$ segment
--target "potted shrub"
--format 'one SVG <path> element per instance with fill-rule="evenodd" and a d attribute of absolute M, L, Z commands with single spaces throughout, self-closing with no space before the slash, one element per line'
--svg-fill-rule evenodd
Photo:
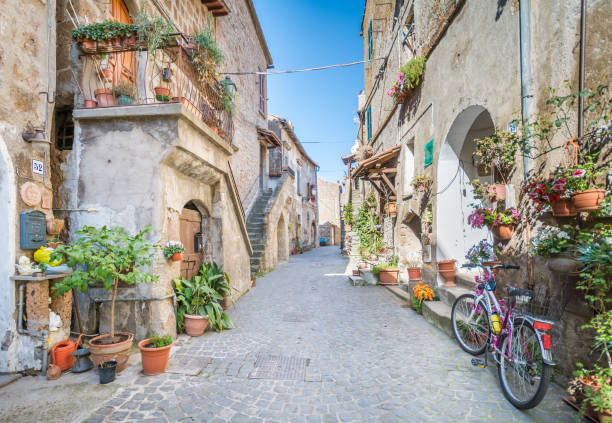
<path fill-rule="evenodd" d="M 409 278 L 410 281 L 416 281 L 421 280 L 421 267 L 422 265 L 421 254 L 417 253 L 414 253 L 402 261 L 406 264 Z"/>
<path fill-rule="evenodd" d="M 170 259 L 175 262 L 178 262 L 182 260 L 182 254 L 185 250 L 183 244 L 179 241 L 168 241 L 163 248 L 163 252 L 164 256 Z"/>
<path fill-rule="evenodd" d="M 398 268 L 398 259 L 395 255 L 391 260 L 385 263 L 377 265 L 373 267 L 373 274 L 377 276 L 381 285 L 397 285 L 399 269 Z"/>
<path fill-rule="evenodd" d="M 570 191 L 572 192 L 571 199 L 577 212 L 598 210 L 605 196 L 605 189 L 602 188 L 604 184 L 598 184 L 597 181 L 600 176 L 607 172 L 607 167 L 596 163 L 595 161 L 596 155 L 583 156 L 583 163 L 574 166 L 568 170 L 568 179 L 567 184 Z"/>
<path fill-rule="evenodd" d="M 415 191 L 422 192 L 429 191 L 430 188 L 433 183 L 433 181 L 431 177 L 423 175 L 418 175 L 413 178 L 413 179 L 411 183 L 412 187 L 417 190 Z"/>
<path fill-rule="evenodd" d="M 522 189 L 536 205 L 536 210 L 542 210 L 543 206 L 550 205 L 554 216 L 575 216 L 577 213 L 570 196 L 570 191 L 567 184 L 568 178 L 568 171 L 559 165 L 551 174 L 546 177 L 533 177 L 528 180 Z"/>
<path fill-rule="evenodd" d="M 549 269 L 554 272 L 566 274 L 572 274 L 577 275 L 582 267 L 576 256 L 576 237 L 579 231 L 574 227 L 570 225 L 564 225 L 561 229 L 556 227 L 544 227 L 539 230 L 530 242 L 530 255 L 535 256 L 540 256 L 548 259 L 547 264 Z"/>
<path fill-rule="evenodd" d="M 100 228 L 85 226 L 76 232 L 78 239 L 69 245 L 59 245 L 51 256 L 53 260 L 65 258 L 67 264 L 75 270 L 71 275 L 57 282 L 53 288 L 59 296 L 75 288 L 85 292 L 90 284 L 102 283 L 107 292 L 112 290 L 110 317 L 110 332 L 93 338 L 88 342 L 93 363 L 96 367 L 104 361 L 113 360 L 117 362 L 117 371 L 121 372 L 126 367 L 134 336 L 131 332 L 115 332 L 115 305 L 119 283 L 133 285 L 141 283 L 152 283 L 158 281 L 158 276 L 145 272 L 141 269 L 152 264 L 152 257 L 156 247 L 146 237 L 150 230 L 150 226 L 132 236 L 121 227 L 109 228 L 105 226 Z"/>
<path fill-rule="evenodd" d="M 146 375 L 157 375 L 165 372 L 169 357 L 170 352 L 173 342 L 171 335 L 160 336 L 153 334 L 148 338 L 143 340 L 138 343 L 138 347 L 141 353 L 143 373 Z"/>
<path fill-rule="evenodd" d="M 395 105 L 403 103 L 408 96 L 421 82 L 424 72 L 426 64 L 426 58 L 422 56 L 409 60 L 398 72 L 398 78 L 393 84 L 391 88 L 387 93 L 388 96 L 393 97 Z"/>
<path fill-rule="evenodd" d="M 136 94 L 136 89 L 134 85 L 130 83 L 126 82 L 121 82 L 112 88 L 112 93 L 117 99 L 118 105 L 132 105 Z"/>
<path fill-rule="evenodd" d="M 490 208 L 477 208 L 473 213 L 468 216 L 468 224 L 475 228 L 480 228 L 486 225 L 491 229 L 495 238 L 503 241 L 508 240 L 512 237 L 516 223 L 520 221 L 521 215 L 514 209 L 505 210 L 505 212 Z"/>
<path fill-rule="evenodd" d="M 457 285 L 453 282 L 457 272 L 456 265 L 456 259 L 451 259 L 449 260 L 443 260 L 437 262 L 438 267 L 438 271 L 444 280 L 444 287 L 453 287 Z"/>
<path fill-rule="evenodd" d="M 206 278 L 210 287 L 222 296 L 221 304 L 224 311 L 233 304 L 233 300 L 231 298 L 231 291 L 229 275 L 223 271 L 222 267 L 218 266 L 216 262 L 203 262 L 198 273 Z"/>
<path fill-rule="evenodd" d="M 217 331 L 233 328 L 233 323 L 220 304 L 223 299 L 223 291 L 220 287 L 224 285 L 220 280 L 225 279 L 225 275 L 215 263 L 204 263 L 199 273 L 190 280 L 182 278 L 175 279 L 175 292 L 177 296 L 177 323 L 179 330 L 185 328 L 186 333 L 191 336 L 199 336 L 203 334 L 209 324 Z M 221 292 L 216 291 L 213 286 L 219 288 Z M 229 285 L 229 277 L 225 280 Z"/>
<path fill-rule="evenodd" d="M 350 202 L 345 205 L 343 212 L 343 216 L 345 228 L 346 231 L 351 231 L 354 222 L 353 207 L 351 202 Z"/>
<path fill-rule="evenodd" d="M 169 34 L 173 32 L 173 27 L 170 21 L 166 20 L 159 16 L 155 17 L 149 16 L 146 12 L 144 6 L 136 17 L 136 24 L 135 26 L 137 38 L 137 42 L 141 43 L 146 46 L 148 52 L 155 62 L 156 60 L 156 50 L 167 45 L 171 38 Z"/>

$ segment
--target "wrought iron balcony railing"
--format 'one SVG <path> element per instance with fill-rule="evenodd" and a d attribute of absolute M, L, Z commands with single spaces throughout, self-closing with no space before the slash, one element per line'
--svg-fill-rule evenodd
<path fill-rule="evenodd" d="M 128 39 L 119 44 L 99 43 L 84 49 L 81 57 L 83 65 L 80 79 L 79 88 L 85 100 L 83 107 L 87 108 L 102 107 L 133 106 L 177 102 L 181 103 L 198 119 L 202 121 L 231 144 L 234 130 L 231 110 L 227 110 L 224 106 L 222 85 L 216 79 L 203 79 L 192 64 L 190 57 L 193 48 L 182 34 L 172 34 L 171 40 L 167 44 L 151 53 L 147 51 L 147 47 L 132 39 Z"/>

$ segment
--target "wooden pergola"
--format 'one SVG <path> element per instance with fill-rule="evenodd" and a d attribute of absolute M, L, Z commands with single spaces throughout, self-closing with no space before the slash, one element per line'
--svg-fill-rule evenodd
<path fill-rule="evenodd" d="M 397 201 L 397 191 L 395 185 L 391 180 L 397 173 L 397 169 L 396 165 L 390 165 L 390 161 L 396 163 L 395 159 L 398 157 L 401 147 L 402 146 L 398 144 L 383 151 L 371 157 L 360 162 L 355 168 L 352 173 L 352 177 L 356 178 L 360 177 L 365 180 L 371 183 L 381 196 L 391 201 Z"/>

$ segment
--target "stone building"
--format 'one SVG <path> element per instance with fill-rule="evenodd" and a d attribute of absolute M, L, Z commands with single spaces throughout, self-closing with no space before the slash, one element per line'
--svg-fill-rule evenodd
<path fill-rule="evenodd" d="M 376 192 L 386 240 L 391 242 L 392 252 L 400 257 L 400 280 L 407 283 L 406 258 L 417 256 L 423 260 L 423 278 L 430 283 L 441 284 L 435 262 L 452 258 L 462 263 L 467 250 L 479 240 L 492 237 L 486 229 L 474 229 L 466 223 L 475 199 L 470 179 L 488 180 L 489 176 L 480 176 L 474 158 L 475 139 L 491 135 L 497 130 L 514 130 L 510 123 L 517 118 L 527 119 L 550 112 L 547 89 L 554 88 L 565 94 L 564 82 L 569 81 L 576 91 L 579 86 L 581 69 L 584 69 L 584 88 L 596 88 L 602 78 L 610 80 L 611 73 L 605 47 L 612 41 L 612 32 L 606 21 L 612 14 L 611 2 L 594 0 L 586 2 L 585 15 L 581 18 L 581 2 L 577 0 L 566 2 L 477 2 L 453 1 L 421 2 L 405 0 L 383 3 L 367 0 L 361 25 L 364 44 L 365 101 L 360 113 L 361 120 L 359 161 L 351 176 L 363 180 L 359 191 L 362 198 L 368 192 Z M 544 222 L 542 217 L 535 215 L 519 189 L 528 171 L 548 172 L 563 160 L 563 150 L 559 148 L 551 153 L 533 160 L 518 159 L 507 183 L 516 187 L 512 200 L 526 219 L 500 253 L 505 262 L 526 264 L 529 241 Z M 588 318 L 568 308 L 556 330 L 565 344 L 556 356 L 563 374 L 569 376 L 575 362 L 586 358 L 590 341 L 582 336 L 580 327 Z M 396 103 L 389 93 L 401 67 L 415 57 L 425 57 L 427 61 L 422 81 L 402 102 Z M 532 282 L 533 275 L 540 275 L 554 291 L 556 281 L 544 263 L 536 260 L 531 274 L 524 265 L 520 272 L 502 271 L 498 279 L 501 285 L 523 280 L 522 287 Z M 450 304 L 443 304 L 435 311 L 424 308 L 424 315 L 445 329 L 449 329 Z M 414 176 L 428 176 L 434 181 L 429 193 L 415 192 L 411 185 Z M 385 212 L 387 203 L 397 203 L 396 216 Z M 460 270 L 456 280 L 467 281 L 474 275 Z M 560 147 L 568 139 L 555 138 L 551 147 Z M 576 113 L 571 118 L 572 131 L 576 133 Z M 579 57 L 581 40 L 585 48 L 584 60 Z M 586 22 L 586 32 L 581 35 L 581 19 Z"/>
<path fill-rule="evenodd" d="M 340 184 L 318 178 L 317 185 L 317 189 L 319 213 L 318 225 L 320 238 L 325 238 L 327 245 L 340 245 L 340 199 L 341 191 Z"/>
<path fill-rule="evenodd" d="M 230 276 L 234 301 L 251 287 L 249 258 L 253 252 L 246 223 L 247 213 L 275 181 L 268 178 L 268 148 L 279 146 L 261 134 L 267 127 L 266 76 L 259 74 L 273 63 L 251 0 L 193 0 L 178 2 L 166 0 L 112 0 L 108 1 L 72 0 L 42 2 L 27 1 L 2 9 L 2 34 L 14 34 L 0 53 L 0 65 L 6 77 L 0 85 L 7 101 L 0 106 L 0 199 L 0 264 L 3 299 L 0 303 L 0 372 L 41 368 L 41 332 L 30 327 L 36 319 L 45 330 L 52 310 L 62 317 L 61 335 L 65 338 L 70 330 L 70 305 L 65 315 L 54 298 L 48 311 L 49 281 L 37 282 L 36 297 L 22 302 L 28 319 L 22 336 L 17 330 L 23 320 L 17 311 L 20 283 L 10 279 L 16 258 L 23 254 L 32 257 L 32 249 L 20 250 L 20 212 L 31 209 L 43 212 L 42 218 L 63 219 L 67 226 L 58 236 L 65 242 L 83 225 L 122 226 L 132 232 L 152 226 L 151 239 L 160 245 L 170 240 L 181 240 L 187 249 L 182 262 L 172 263 L 159 254 L 150 270 L 160 276 L 158 284 L 119 288 L 116 327 L 135 333 L 137 340 L 152 332 L 176 334 L 171 280 L 179 275 L 191 277 L 203 260 L 216 260 Z M 146 46 L 118 44 L 86 52 L 71 38 L 71 31 L 79 24 L 116 20 L 125 23 L 134 23 L 142 5 L 150 17 L 159 17 L 170 22 L 174 35 L 167 45 L 149 52 Z M 224 81 L 235 94 L 231 111 L 224 106 L 220 80 L 201 80 L 188 58 L 192 47 L 191 36 L 210 26 L 224 60 L 217 71 L 231 73 Z M 109 330 L 108 292 L 94 286 L 85 294 L 78 293 L 80 315 L 87 335 Z M 123 85 L 134 87 L 129 101 L 117 95 L 98 98 L 95 91 Z M 44 304 L 43 317 L 30 311 L 31 304 Z M 8 51 L 7 46 L 20 46 L 19 53 Z M 24 27 L 22 12 L 31 19 Z M 31 127 L 42 127 L 38 137 Z M 252 72 L 247 75 L 233 75 L 237 72 Z"/>
<path fill-rule="evenodd" d="M 307 154 L 294 131 L 293 124 L 288 120 L 269 114 L 267 129 L 260 129 L 261 138 L 267 141 L 271 147 L 268 151 L 269 159 L 268 174 L 269 186 L 266 193 L 259 198 L 248 216 L 247 225 L 255 253 L 251 259 L 251 271 L 265 271 L 289 260 L 289 256 L 303 250 L 308 250 L 319 246 L 318 229 L 317 165 Z"/>

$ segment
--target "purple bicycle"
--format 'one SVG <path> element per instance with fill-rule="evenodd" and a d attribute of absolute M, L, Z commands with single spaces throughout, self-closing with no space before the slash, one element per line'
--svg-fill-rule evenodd
<path fill-rule="evenodd" d="M 537 295 L 532 290 L 507 287 L 508 300 L 497 300 L 495 293 L 495 280 L 491 269 L 519 269 L 519 266 L 502 264 L 491 267 L 476 265 L 466 265 L 462 267 L 479 267 L 485 270 L 480 283 L 476 285 L 474 293 L 464 294 L 458 297 L 453 304 L 451 315 L 453 332 L 462 349 L 475 356 L 485 354 L 484 360 L 472 358 L 472 364 L 479 367 L 487 367 L 487 351 L 492 351 L 494 359 L 498 366 L 498 374 L 504 396 L 518 409 L 528 409 L 537 406 L 545 395 L 550 381 L 551 367 L 554 363 L 552 357 L 551 332 L 554 322 L 540 318 L 541 313 L 529 313 L 530 306 Z"/>

